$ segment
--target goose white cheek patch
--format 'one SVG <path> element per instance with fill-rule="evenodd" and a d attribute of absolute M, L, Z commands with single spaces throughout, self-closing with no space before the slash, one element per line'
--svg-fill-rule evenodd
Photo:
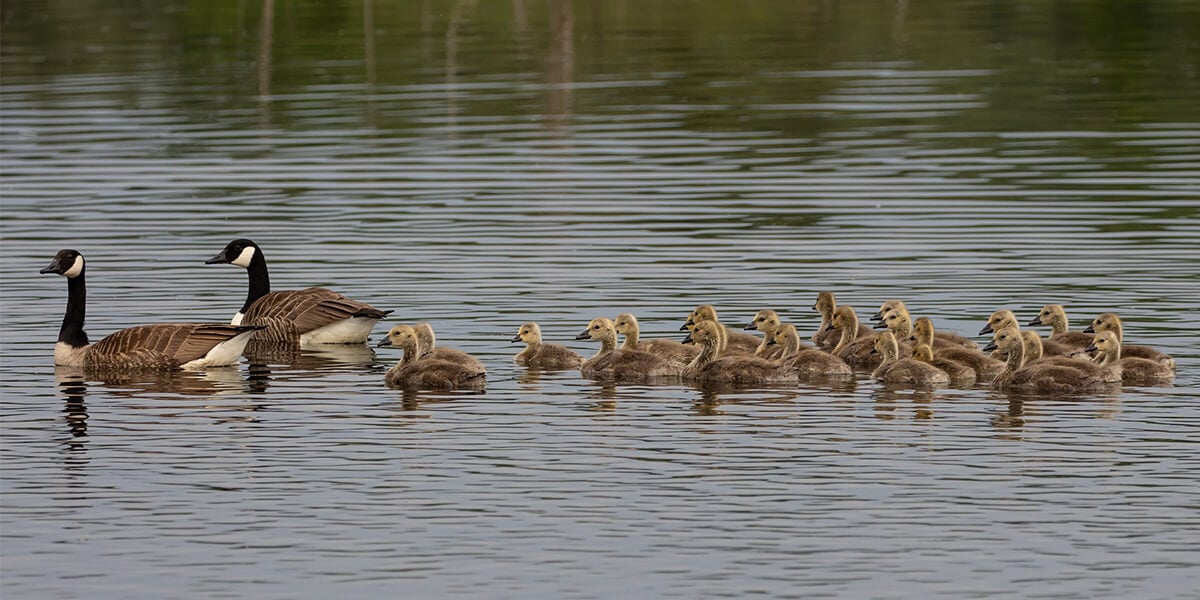
<path fill-rule="evenodd" d="M 76 256 L 72 265 L 71 268 L 63 272 L 63 276 L 70 278 L 76 277 L 82 273 L 84 266 L 84 260 L 82 256 Z"/>
<path fill-rule="evenodd" d="M 242 250 L 242 251 L 235 260 L 231 261 L 234 265 L 240 266 L 247 269 L 255 252 L 255 248 L 252 246 L 248 246 Z"/>

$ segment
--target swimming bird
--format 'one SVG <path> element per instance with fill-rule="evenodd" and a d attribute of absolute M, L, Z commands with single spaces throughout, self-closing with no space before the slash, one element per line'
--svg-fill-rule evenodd
<path fill-rule="evenodd" d="M 720 350 L 721 334 L 720 330 L 722 326 L 714 320 L 703 320 L 697 322 L 687 338 L 701 348 L 701 352 L 686 368 L 683 373 L 685 378 L 703 383 L 745 384 L 768 384 L 797 382 L 800 378 L 794 369 L 751 355 L 738 355 L 722 357 Z"/>
<path fill-rule="evenodd" d="M 262 326 L 189 323 L 164 323 L 135 326 L 113 333 L 92 345 L 84 329 L 86 309 L 86 261 L 81 253 L 73 249 L 64 249 L 59 251 L 47 267 L 40 270 L 42 274 L 52 273 L 64 276 L 68 283 L 68 302 L 54 353 L 54 365 L 121 371 L 160 371 L 224 366 L 236 364 L 251 337 Z"/>
<path fill-rule="evenodd" d="M 920 343 L 913 347 L 913 359 L 931 365 L 947 374 L 952 384 L 960 386 L 970 386 L 975 384 L 977 380 L 977 374 L 974 368 L 963 363 L 944 357 L 935 357 L 933 350 L 928 344 Z"/>
<path fill-rule="evenodd" d="M 330 343 L 365 343 L 374 325 L 392 311 L 383 311 L 325 288 L 316 287 L 303 289 L 271 292 L 267 263 L 261 248 L 249 239 L 234 239 L 216 256 L 207 260 L 206 264 L 233 264 L 247 269 L 249 283 L 246 301 L 232 319 L 232 324 L 267 325 L 266 329 L 255 335 L 254 343 L 297 343 L 302 346 Z"/>
<path fill-rule="evenodd" d="M 513 357 L 514 363 L 530 367 L 551 370 L 557 370 L 578 368 L 582 364 L 583 360 L 579 354 L 561 345 L 543 342 L 540 327 L 535 321 L 522 324 L 512 342 L 525 342 L 527 347 Z"/>
<path fill-rule="evenodd" d="M 699 348 L 693 345 L 687 345 L 675 340 L 663 339 L 640 341 L 640 326 L 636 317 L 630 313 L 621 313 L 615 320 L 615 327 L 618 334 L 625 336 L 624 342 L 621 346 L 620 350 L 637 350 L 657 355 L 681 366 L 689 363 L 700 352 Z"/>
<path fill-rule="evenodd" d="M 486 370 L 479 364 L 459 363 L 423 355 L 424 349 L 414 328 L 407 325 L 396 325 L 390 329 L 386 337 L 377 344 L 380 347 L 399 347 L 403 350 L 402 358 L 385 375 L 385 383 L 390 387 L 396 388 L 426 390 L 480 389 L 486 386 Z"/>
<path fill-rule="evenodd" d="M 1091 344 L 1093 336 L 1086 333 L 1069 331 L 1069 321 L 1062 305 L 1058 304 L 1046 304 L 1037 315 L 1026 325 L 1031 326 L 1045 325 L 1051 327 L 1051 334 L 1048 339 L 1052 341 L 1081 349 Z"/>
<path fill-rule="evenodd" d="M 992 334 L 1001 329 L 1010 327 L 1019 330 L 1020 324 L 1012 310 L 1002 309 L 992 313 L 984 327 L 980 330 L 979 335 Z M 1066 345 L 1048 340 L 1042 340 L 1043 354 L 1048 356 L 1070 355 L 1078 349 Z"/>
<path fill-rule="evenodd" d="M 1028 366 L 1034 363 L 1045 364 L 1053 364 L 1079 370 L 1091 375 L 1101 375 L 1105 369 L 1084 353 L 1082 347 L 1076 356 L 1059 355 L 1055 356 L 1044 356 L 1042 337 L 1036 331 L 1028 330 L 1022 330 L 1018 332 L 1022 336 L 1024 347 L 1024 358 L 1022 366 Z M 1106 380 L 1119 382 L 1119 378 L 1110 376 Z M 996 336 L 1004 335 L 1004 330 L 996 331 Z"/>
<path fill-rule="evenodd" d="M 1100 366 L 1107 369 L 1114 369 L 1120 376 L 1120 380 L 1124 383 L 1135 385 L 1151 385 L 1168 383 L 1174 378 L 1175 372 L 1171 366 L 1161 361 L 1137 357 L 1122 357 L 1122 347 L 1115 331 L 1109 330 L 1096 334 L 1093 342 L 1086 350 L 1090 352 L 1097 352 Z"/>
<path fill-rule="evenodd" d="M 483 366 L 478 359 L 463 351 L 454 348 L 442 347 L 437 346 L 436 336 L 432 325 L 427 322 L 419 322 L 412 325 L 424 354 L 420 358 L 433 358 L 461 364 L 474 369 L 483 370 Z"/>
<path fill-rule="evenodd" d="M 736 353 L 741 354 L 753 354 L 758 348 L 758 338 L 722 325 L 721 330 L 721 354 L 728 354 Z M 679 330 L 684 331 L 690 331 L 701 321 L 711 321 L 722 322 L 717 316 L 717 310 L 710 304 L 701 304 L 689 315 L 687 320 Z"/>
<path fill-rule="evenodd" d="M 898 341 L 903 342 L 910 339 L 915 322 L 905 305 L 898 301 L 888 301 L 893 303 L 890 308 L 882 312 L 874 329 L 881 329 L 885 327 L 892 330 Z M 950 332 L 936 331 L 933 340 L 929 343 L 932 349 L 936 350 L 945 346 L 958 346 L 970 349 L 978 349 L 978 344 L 960 335 Z"/>
<path fill-rule="evenodd" d="M 1006 327 L 994 333 L 992 342 L 985 347 L 984 351 L 996 350 L 1007 359 L 1005 369 L 991 382 L 994 389 L 1033 392 L 1072 393 L 1104 390 L 1114 385 L 1103 377 L 1088 374 L 1078 370 L 1058 365 L 1033 363 L 1024 367 L 1024 341 L 1018 330 L 1010 327 Z"/>
<path fill-rule="evenodd" d="M 770 343 L 784 348 L 777 362 L 786 367 L 793 369 L 803 378 L 817 376 L 849 376 L 853 374 L 853 370 L 846 362 L 830 353 L 814 348 L 802 348 L 798 332 L 794 324 L 786 323 L 777 328 Z"/>
<path fill-rule="evenodd" d="M 871 316 L 869 320 L 875 322 L 883 320 L 888 313 L 898 308 L 906 308 L 904 303 L 900 300 L 896 299 L 889 299 L 882 303 L 879 310 Z"/>
<path fill-rule="evenodd" d="M 1160 362 L 1166 365 L 1174 372 L 1176 365 L 1175 360 L 1169 355 L 1148 346 L 1124 344 L 1122 320 L 1114 313 L 1108 312 L 1097 316 L 1084 331 L 1093 334 L 1108 331 L 1114 332 L 1121 345 L 1121 356 L 1128 358 L 1130 357 L 1143 358 Z"/>
<path fill-rule="evenodd" d="M 873 335 L 856 337 L 860 324 L 853 308 L 847 305 L 842 305 L 836 309 L 830 323 L 827 328 L 840 332 L 840 338 L 832 353 L 853 367 L 875 369 L 882 361 L 882 354 L 874 352 L 875 339 Z"/>
<path fill-rule="evenodd" d="M 873 347 L 873 351 L 883 356 L 881 363 L 872 373 L 872 378 L 891 384 L 896 384 L 920 386 L 928 386 L 945 385 L 950 383 L 950 378 L 947 373 L 929 364 L 909 358 L 899 358 L 899 345 L 892 331 L 888 330 L 876 335 Z"/>
<path fill-rule="evenodd" d="M 617 334 L 614 321 L 602 317 L 592 319 L 585 330 L 576 336 L 577 341 L 590 339 L 601 343 L 601 348 L 594 356 L 584 361 L 580 367 L 581 374 L 587 377 L 618 382 L 641 382 L 665 378 L 678 377 L 682 371 L 682 367 L 654 354 L 635 350 L 617 350 Z"/>
<path fill-rule="evenodd" d="M 833 291 L 822 291 L 817 294 L 817 299 L 813 307 L 821 316 L 821 322 L 811 338 L 814 344 L 823 349 L 830 350 L 839 343 L 841 332 L 828 327 L 838 306 Z M 870 327 L 861 323 L 855 337 L 874 335 Z"/>
<path fill-rule="evenodd" d="M 778 345 L 771 345 L 775 333 L 782 323 L 776 311 L 768 309 L 759 310 L 750 323 L 745 326 L 743 330 L 757 330 L 762 332 L 764 337 L 755 350 L 754 355 L 770 360 L 778 359 L 783 351 L 783 347 Z"/>
<path fill-rule="evenodd" d="M 909 340 L 917 344 L 930 345 L 935 357 L 954 361 L 971 367 L 975 372 L 977 381 L 990 381 L 1004 369 L 1004 362 L 988 356 L 976 348 L 968 348 L 951 344 L 941 345 L 934 347 L 935 335 L 935 329 L 932 320 L 927 317 L 921 317 L 916 319 L 913 326 L 913 333 Z"/>

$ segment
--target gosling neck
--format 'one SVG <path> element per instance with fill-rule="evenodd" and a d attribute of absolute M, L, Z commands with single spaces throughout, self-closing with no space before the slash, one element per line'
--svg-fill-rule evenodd
<path fill-rule="evenodd" d="M 719 348 L 716 344 L 706 343 L 701 346 L 701 351 L 692 361 L 687 367 L 688 370 L 696 370 L 701 368 L 714 360 L 719 356 L 720 352 Z"/>
<path fill-rule="evenodd" d="M 837 345 L 834 350 L 834 352 L 841 352 L 846 346 L 852 342 L 857 331 L 857 326 L 852 330 L 850 324 L 841 328 L 841 336 Z"/>
<path fill-rule="evenodd" d="M 1051 335 L 1066 334 L 1069 330 L 1069 324 L 1064 311 L 1054 311 L 1052 314 L 1052 319 L 1050 324 L 1051 328 Z"/>
<path fill-rule="evenodd" d="M 415 337 L 413 339 L 406 341 L 404 345 L 402 346 L 403 354 L 399 364 L 403 366 L 409 365 L 415 362 L 422 354 L 421 350 L 421 345 Z"/>
<path fill-rule="evenodd" d="M 637 328 L 631 328 L 624 334 L 625 339 L 621 347 L 622 350 L 635 350 L 639 342 L 639 332 Z"/>
<path fill-rule="evenodd" d="M 594 358 L 615 351 L 617 347 L 617 336 L 615 330 L 611 330 L 603 333 L 601 337 L 597 340 L 601 342 L 601 349 L 592 357 Z"/>
<path fill-rule="evenodd" d="M 1021 368 L 1024 363 L 1024 350 L 1022 344 L 1015 344 L 1012 348 L 1008 350 L 1005 366 L 1003 373 L 1011 373 Z"/>

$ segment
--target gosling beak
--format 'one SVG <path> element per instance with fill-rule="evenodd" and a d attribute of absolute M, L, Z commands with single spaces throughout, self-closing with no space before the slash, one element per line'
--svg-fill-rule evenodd
<path fill-rule="evenodd" d="M 679 331 L 688 331 L 690 327 L 694 326 L 694 321 L 690 319 L 689 319 L 685 324 L 680 327 Z"/>
<path fill-rule="evenodd" d="M 989 323 L 980 330 L 978 335 L 983 335 L 987 334 L 994 333 L 994 331 L 991 324 Z"/>
<path fill-rule="evenodd" d="M 757 330 L 758 328 L 753 321 L 744 327 L 743 330 Z"/>
<path fill-rule="evenodd" d="M 887 329 L 887 325 L 885 321 L 880 321 L 875 325 L 874 325 L 873 329 Z"/>
<path fill-rule="evenodd" d="M 913 335 L 908 338 L 908 341 L 917 341 L 917 338 L 914 336 L 916 335 Z"/>
<path fill-rule="evenodd" d="M 684 344 L 693 344 L 695 343 L 691 332 L 689 332 L 689 333 L 681 343 Z"/>
<path fill-rule="evenodd" d="M 1084 333 L 1092 333 L 1092 334 L 1096 333 L 1093 326 L 1089 323 L 1088 327 L 1083 330 Z"/>
<path fill-rule="evenodd" d="M 223 250 L 222 252 L 205 261 L 205 264 L 224 264 L 229 262 L 225 257 Z"/>
<path fill-rule="evenodd" d="M 376 344 L 376 347 L 393 347 L 391 340 L 386 337 Z"/>
<path fill-rule="evenodd" d="M 873 314 L 870 318 L 871 321 L 879 321 L 883 319 L 883 315 L 882 312 L 877 311 L 877 312 Z"/>
<path fill-rule="evenodd" d="M 870 349 L 869 354 L 878 354 L 878 350 L 875 348 L 871 348 L 871 351 Z"/>
<path fill-rule="evenodd" d="M 983 352 L 987 352 L 994 351 L 998 349 L 998 347 L 994 341 L 992 341 L 984 347 L 982 349 Z"/>
<path fill-rule="evenodd" d="M 519 334 L 513 336 L 512 342 L 517 342 L 521 341 L 521 334 L 517 333 Z"/>
<path fill-rule="evenodd" d="M 834 326 L 831 322 L 831 324 L 827 325 L 822 331 L 826 332 L 834 330 Z"/>
<path fill-rule="evenodd" d="M 1040 317 L 1034 317 L 1031 321 L 1026 324 L 1026 326 L 1035 327 L 1033 326 L 1038 326 L 1042 324 L 1041 321 Z"/>
<path fill-rule="evenodd" d="M 584 331 L 580 333 L 576 336 L 575 337 L 576 340 L 583 340 L 590 339 L 590 335 L 588 330 L 585 329 Z"/>
<path fill-rule="evenodd" d="M 770 346 L 771 345 L 776 345 L 776 342 L 774 338 L 772 338 L 766 342 L 766 345 Z"/>
<path fill-rule="evenodd" d="M 1098 347 L 1093 343 L 1086 347 L 1083 352 L 1088 353 L 1094 352 L 1098 350 Z"/>

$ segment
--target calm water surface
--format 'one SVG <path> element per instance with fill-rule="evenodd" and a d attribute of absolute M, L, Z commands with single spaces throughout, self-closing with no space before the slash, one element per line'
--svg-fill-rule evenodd
<path fill-rule="evenodd" d="M 868 597 L 1175 598 L 1200 590 L 1196 330 L 1200 325 L 1200 7 L 1190 2 L 875 2 L 280 2 L 44 3 L 14 0 L 3 4 L 2 181 L 0 592 L 10 598 L 338 597 Z M 815 291 L 830 288 L 865 316 L 894 296 L 944 329 L 973 335 L 995 308 L 1011 308 L 1026 321 L 1046 302 L 1064 303 L 1077 329 L 1103 310 L 1123 315 L 1127 341 L 1159 346 L 1179 360 L 1174 385 L 1077 398 L 1016 397 L 979 389 L 887 390 L 862 375 L 851 385 L 728 390 L 598 384 L 567 373 L 530 373 L 511 364 L 516 326 L 536 318 L 550 339 L 592 352 L 572 337 L 593 317 L 635 311 L 647 337 L 672 337 L 695 304 L 714 303 L 731 326 L 770 306 L 811 335 Z M 392 322 L 433 321 L 443 343 L 477 353 L 490 369 L 486 394 L 404 393 L 381 385 L 396 351 L 338 348 L 198 374 L 84 380 L 51 364 L 65 297 L 63 280 L 37 273 L 61 247 L 75 247 L 89 256 L 91 338 L 138 323 L 171 320 L 227 321 L 245 296 L 242 270 L 202 264 L 232 238 L 247 236 L 264 246 L 278 290 L 322 284 L 395 312 Z"/>

